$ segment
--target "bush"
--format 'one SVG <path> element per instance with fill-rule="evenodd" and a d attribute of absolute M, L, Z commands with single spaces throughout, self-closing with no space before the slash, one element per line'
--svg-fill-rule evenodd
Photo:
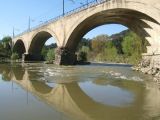
<path fill-rule="evenodd" d="M 78 61 L 85 62 L 87 61 L 87 53 L 82 51 L 78 54 Z"/>
<path fill-rule="evenodd" d="M 46 47 L 43 47 L 41 53 L 41 54 L 45 60 L 47 59 L 47 55 L 48 51 Z"/>
<path fill-rule="evenodd" d="M 55 60 L 55 50 L 54 49 L 50 49 L 47 54 L 47 61 L 51 61 Z"/>
<path fill-rule="evenodd" d="M 12 53 L 11 58 L 12 60 L 16 60 L 19 59 L 19 55 L 16 53 Z"/>

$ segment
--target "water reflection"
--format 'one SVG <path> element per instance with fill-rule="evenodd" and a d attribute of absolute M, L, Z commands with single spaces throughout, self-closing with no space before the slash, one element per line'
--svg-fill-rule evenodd
<path fill-rule="evenodd" d="M 3 80 L 7 81 L 11 80 L 22 87 L 22 88 L 31 93 L 39 99 L 53 108 L 72 118 L 74 120 L 144 120 L 154 118 L 158 120 L 160 113 L 160 92 L 158 88 L 154 88 L 153 83 L 146 82 L 145 85 L 136 81 L 118 80 L 108 80 L 103 77 L 98 77 L 91 81 L 85 81 L 79 82 L 80 77 L 71 77 L 72 80 L 70 82 L 66 82 L 59 80 L 63 83 L 58 83 L 55 81 L 51 85 L 46 78 L 46 75 L 40 70 L 45 69 L 44 66 L 37 66 L 37 67 L 30 65 L 23 65 L 17 64 L 19 65 L 0 65 L 0 73 L 3 77 Z M 53 79 L 52 75 L 49 79 Z"/>

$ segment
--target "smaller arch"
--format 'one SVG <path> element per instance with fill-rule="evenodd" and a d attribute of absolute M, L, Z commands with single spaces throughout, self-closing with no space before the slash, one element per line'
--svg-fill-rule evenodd
<path fill-rule="evenodd" d="M 29 49 L 28 53 L 29 51 L 29 54 L 34 55 L 40 55 L 41 53 L 41 51 L 45 43 L 48 39 L 52 37 L 56 40 L 56 44 L 58 44 L 58 40 L 56 35 L 54 34 L 53 33 L 53 32 L 47 29 L 45 30 L 41 30 L 35 33 L 32 38 L 31 41 Z"/>
<path fill-rule="evenodd" d="M 19 56 L 19 58 L 22 58 L 22 56 L 26 51 L 26 50 L 23 40 L 19 39 L 18 39 L 14 45 L 13 48 L 13 52 L 17 53 Z"/>

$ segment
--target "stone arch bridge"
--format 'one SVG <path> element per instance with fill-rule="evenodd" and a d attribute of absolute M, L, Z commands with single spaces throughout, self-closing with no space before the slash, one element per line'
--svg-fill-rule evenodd
<path fill-rule="evenodd" d="M 41 59 L 40 54 L 42 48 L 44 44 L 50 37 L 54 37 L 58 46 L 56 52 L 56 64 L 66 65 L 75 63 L 76 59 L 75 51 L 78 44 L 84 35 L 91 30 L 101 25 L 113 23 L 121 24 L 128 27 L 143 39 L 147 40 L 150 44 L 150 46 L 147 46 L 147 53 L 143 54 L 149 57 L 150 56 L 156 60 L 158 60 L 160 51 L 160 1 L 158 0 L 100 0 L 98 1 L 96 0 L 85 6 L 76 9 L 72 11 L 67 13 L 63 16 L 60 16 L 56 18 L 46 22 L 34 28 L 14 37 L 13 40 L 13 48 L 21 57 L 23 54 L 23 60 L 37 60 Z"/>

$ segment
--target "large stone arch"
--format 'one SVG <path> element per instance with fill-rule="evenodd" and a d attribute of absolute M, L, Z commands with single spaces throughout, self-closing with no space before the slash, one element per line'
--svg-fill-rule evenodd
<path fill-rule="evenodd" d="M 56 40 L 56 44 L 58 44 L 58 42 L 59 42 L 57 37 L 51 30 L 47 29 L 41 29 L 43 30 L 39 30 L 35 32 L 31 38 L 31 43 L 30 43 L 28 52 L 31 56 L 32 60 L 41 60 L 41 51 L 45 43 L 48 39 L 52 37 Z"/>
<path fill-rule="evenodd" d="M 13 52 L 17 53 L 19 56 L 19 58 L 22 58 L 22 56 L 26 51 L 25 45 L 22 39 L 18 39 L 15 43 L 13 47 Z"/>
<path fill-rule="evenodd" d="M 155 29 L 144 21 L 148 21 L 152 22 L 156 24 L 159 24 L 156 20 L 149 16 L 141 12 L 134 10 L 123 8 L 116 8 L 114 9 L 104 10 L 100 12 L 98 12 L 84 19 L 80 20 L 78 24 L 73 27 L 70 36 L 69 36 L 66 44 L 66 48 L 74 52 L 75 51 L 78 44 L 84 35 L 91 30 L 99 26 L 106 24 L 113 24 L 111 23 L 121 24 L 129 28 L 133 31 L 143 39 L 145 39 L 151 37 L 151 35 L 145 30 L 148 29 Z M 152 41 L 149 41 L 150 44 L 152 44 Z"/>

